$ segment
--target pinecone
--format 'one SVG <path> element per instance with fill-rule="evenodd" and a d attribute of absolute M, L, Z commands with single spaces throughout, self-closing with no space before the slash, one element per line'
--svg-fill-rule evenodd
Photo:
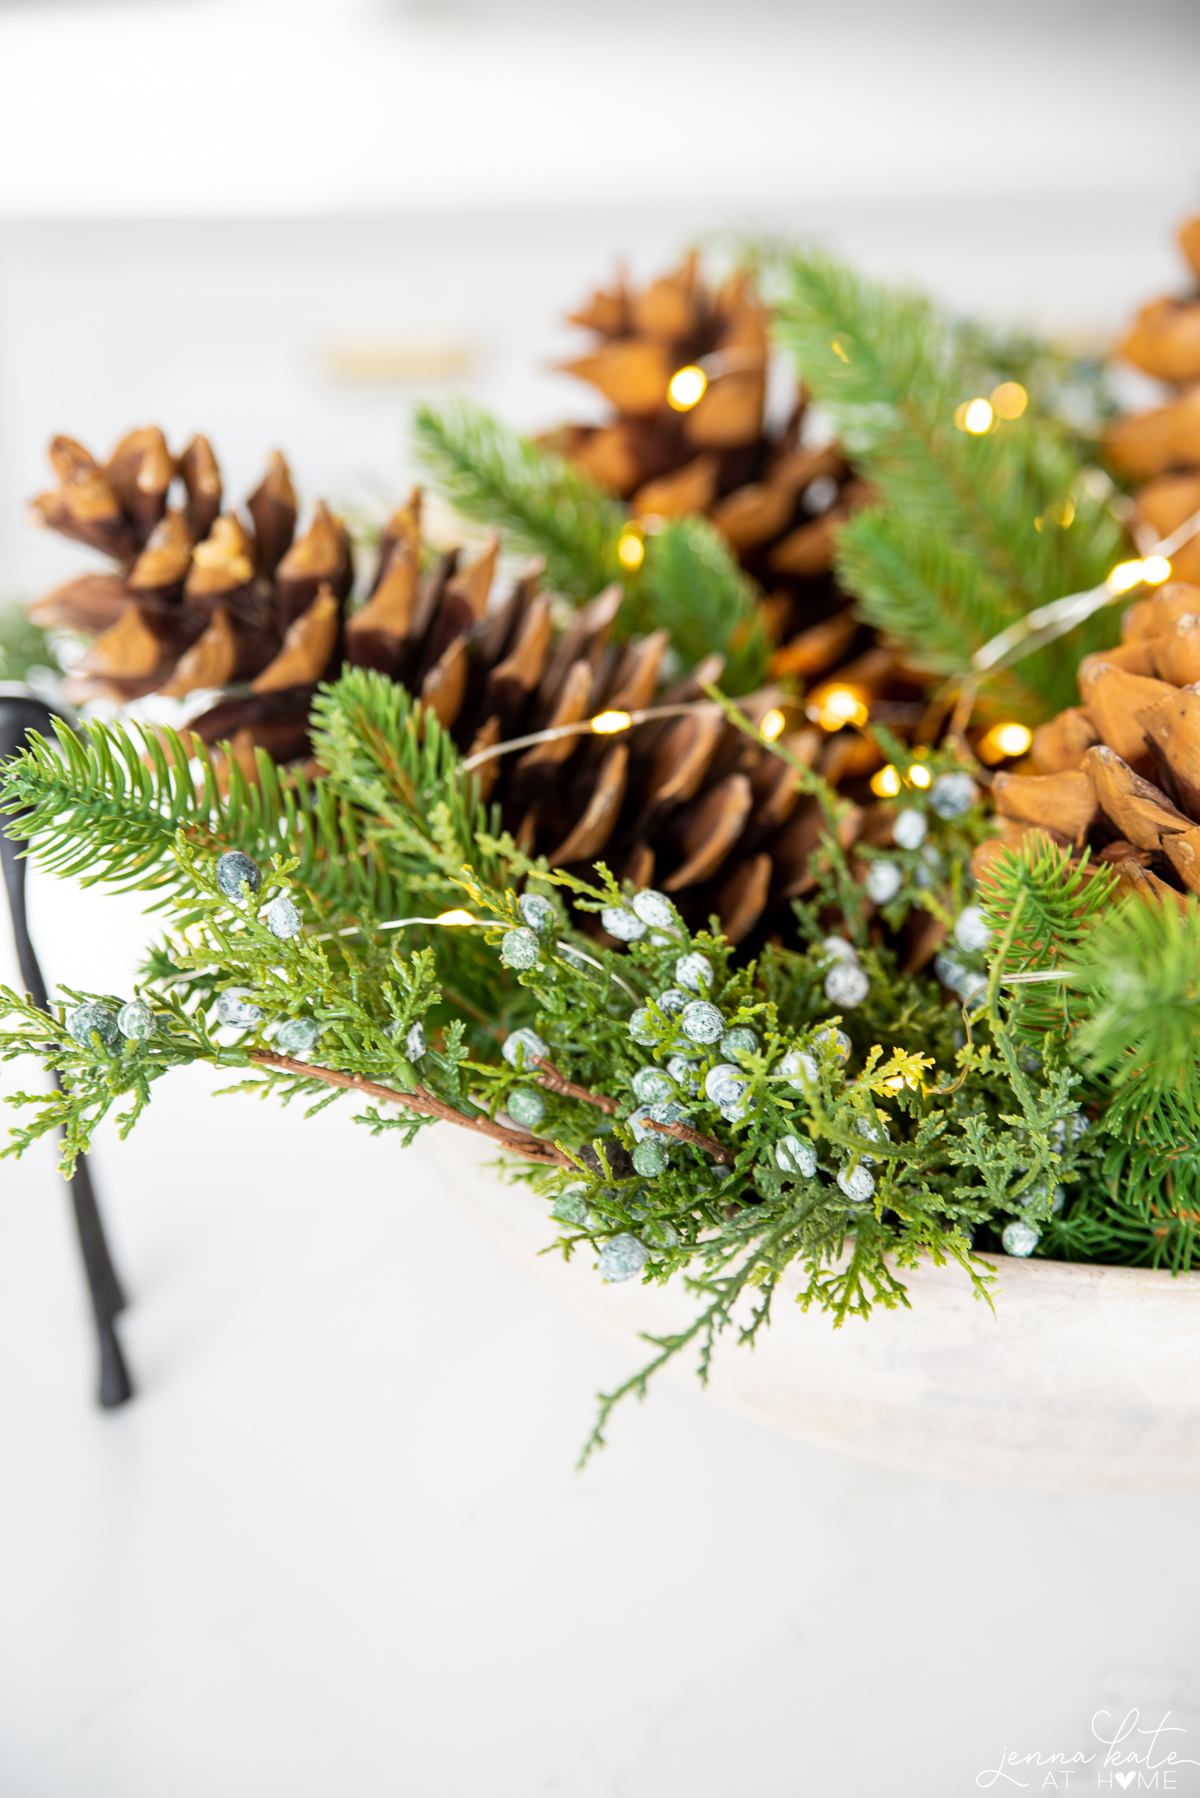
<path fill-rule="evenodd" d="M 1187 220 L 1178 233 L 1179 245 L 1196 281 L 1185 294 L 1156 299 L 1142 309 L 1116 351 L 1124 360 L 1175 389 L 1174 395 L 1165 405 L 1120 419 L 1106 434 L 1106 453 L 1110 464 L 1121 476 L 1146 482 L 1136 492 L 1132 523 L 1136 537 L 1148 544 L 1170 534 L 1200 509 L 1200 284 L 1200 215 Z M 1200 582 L 1200 537 L 1193 537 L 1171 557 L 1172 573 L 1180 582 Z"/>
<path fill-rule="evenodd" d="M 1093 860 L 1116 865 L 1123 888 L 1166 903 L 1182 903 L 1185 892 L 1200 892 L 1200 690 L 1200 586 L 1176 582 L 1131 605 L 1123 615 L 1121 644 L 1113 650 L 1085 657 L 1078 670 L 1082 706 L 1069 708 L 1034 732 L 1031 755 L 1039 774 L 997 773 L 993 790 L 1002 832 L 976 850 L 976 874 L 983 879 L 996 855 L 1031 832 L 1041 833 L 1073 855 L 1089 848 Z"/>
<path fill-rule="evenodd" d="M 308 715 L 316 684 L 344 663 L 375 669 L 419 696 L 466 754 L 601 713 L 697 701 L 722 672 L 722 657 L 712 655 L 683 678 L 664 686 L 665 631 L 619 645 L 610 640 L 622 594 L 614 585 L 572 615 L 540 587 L 540 567 L 530 566 L 498 603 L 489 604 L 500 550 L 496 537 L 465 567 L 456 549 L 432 560 L 422 549 L 420 492 L 394 513 L 384 528 L 365 601 L 344 613 L 355 572 L 345 527 L 318 501 L 308 531 L 295 542 L 296 504 L 287 465 L 276 451 L 242 518 L 221 510 L 221 477 L 209 444 L 199 437 L 175 460 L 158 430 L 126 437 L 103 468 L 70 439 L 56 438 L 50 453 L 61 486 L 34 502 L 41 520 L 107 553 L 115 567 L 79 576 L 33 605 L 41 624 L 94 636 L 72 688 L 75 699 L 225 691 L 190 727 L 209 745 L 224 745 L 249 779 L 256 778 L 256 749 L 285 764 L 310 756 Z M 808 864 L 823 822 L 816 802 L 795 794 L 788 765 L 705 708 L 603 737 L 591 733 L 554 738 L 482 763 L 477 774 L 484 798 L 500 805 L 504 825 L 530 850 L 584 873 L 601 856 L 624 878 L 665 888 L 694 924 L 716 912 L 735 943 L 765 926 L 773 910 L 814 885 Z M 814 728 L 797 701 L 772 684 L 742 702 L 754 722 L 780 711 L 789 748 L 869 803 L 865 779 L 879 763 L 878 751 L 856 732 Z M 844 828 L 847 849 L 862 831 L 871 841 L 887 841 L 890 811 L 853 809 Z M 178 509 L 168 503 L 176 479 L 184 489 Z"/>
<path fill-rule="evenodd" d="M 55 437 L 48 455 L 60 485 L 32 502 L 35 521 L 104 552 L 116 565 L 105 572 L 82 574 L 33 603 L 30 616 L 41 626 L 93 636 L 66 694 L 77 703 L 102 696 L 125 703 L 157 691 L 174 697 L 233 686 L 241 690 L 191 721 L 190 726 L 207 744 L 229 739 L 234 756 L 251 772 L 257 746 L 284 763 L 308 753 L 307 715 L 316 685 L 340 664 L 343 610 L 355 573 L 345 526 L 318 501 L 306 533 L 294 542 L 297 508 L 287 463 L 274 451 L 262 481 L 246 501 L 247 519 L 221 510 L 223 481 L 208 440 L 197 435 L 178 457 L 171 455 L 161 430 L 153 426 L 127 434 L 103 466 L 73 438 Z M 175 486 L 182 504 L 169 504 Z"/>
<path fill-rule="evenodd" d="M 891 649 L 877 643 L 835 581 L 833 563 L 838 526 L 871 496 L 834 442 L 805 442 L 806 399 L 797 391 L 785 426 L 774 432 L 765 421 L 769 345 L 768 318 L 745 271 L 737 271 L 715 292 L 705 285 L 695 255 L 642 291 L 631 290 L 620 275 L 613 289 L 597 291 L 568 321 L 596 334 L 593 348 L 563 367 L 596 388 L 615 410 L 612 420 L 600 425 L 566 425 L 543 440 L 571 458 L 642 519 L 700 513 L 708 515 L 765 593 L 766 622 L 776 650 L 772 675 L 822 682 L 809 696 L 818 711 L 829 685 L 851 686 L 865 702 L 891 702 L 893 723 L 919 718 L 920 680 Z"/>

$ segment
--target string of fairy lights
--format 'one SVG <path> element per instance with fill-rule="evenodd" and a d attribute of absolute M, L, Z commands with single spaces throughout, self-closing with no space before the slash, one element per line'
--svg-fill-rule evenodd
<path fill-rule="evenodd" d="M 1036 608 L 981 647 L 973 656 L 969 675 L 961 686 L 950 730 L 962 740 L 983 677 L 1023 658 L 1139 586 L 1154 588 L 1171 578 L 1171 556 L 1200 531 L 1199 510 L 1165 538 L 1140 542 L 1141 556 L 1115 565 L 1100 585 Z M 572 736 L 618 736 L 648 722 L 679 716 L 718 713 L 723 709 L 711 699 L 627 710 L 607 709 L 585 719 L 549 727 L 480 749 L 463 760 L 462 773 L 472 773 L 489 761 Z M 803 705 L 803 715 L 831 736 L 847 728 L 862 730 L 870 721 L 869 695 L 862 687 L 835 681 L 814 688 Z M 668 382 L 667 402 L 675 411 L 687 412 L 700 402 L 712 378 L 736 368 L 762 367 L 765 356 L 757 349 L 720 351 L 677 370 Z M 980 437 L 998 423 L 1020 419 L 1029 404 L 1023 385 L 1006 380 L 985 396 L 962 402 L 953 415 L 957 428 Z M 898 796 L 905 785 L 924 790 L 933 783 L 926 746 L 917 745 L 905 769 L 888 762 L 871 777 L 872 792 L 884 799 Z M 1024 755 L 1031 745 L 1032 733 L 1027 725 L 1011 720 L 994 724 L 974 746 L 978 758 L 989 765 Z M 629 521 L 617 544 L 617 557 L 625 571 L 635 573 L 645 558 L 645 535 L 653 522 Z M 468 927 L 487 922 L 457 908 L 434 917 L 408 917 L 373 926 L 376 930 L 400 930 L 413 925 Z M 772 746 L 787 728 L 787 715 L 781 706 L 771 706 L 757 723 L 757 735 Z M 1072 501 L 1069 515 L 1060 509 L 1051 521 L 1065 529 L 1075 516 Z M 354 925 L 336 934 L 352 935 L 360 928 Z"/>

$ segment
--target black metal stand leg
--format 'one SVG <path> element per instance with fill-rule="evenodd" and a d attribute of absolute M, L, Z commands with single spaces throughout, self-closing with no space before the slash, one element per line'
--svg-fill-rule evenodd
<path fill-rule="evenodd" d="M 99 1404 L 105 1408 L 116 1408 L 133 1397 L 133 1389 L 114 1326 L 126 1303 L 110 1254 L 85 1157 L 80 1157 L 70 1184 L 76 1226 L 94 1314 L 100 1353 Z M 48 995 L 28 931 L 25 894 L 24 840 L 16 834 L 16 820 L 0 821 L 0 850 L 20 972 L 28 994 L 40 1008 L 49 1011 Z M 22 747 L 29 729 L 53 735 L 52 715 L 47 707 L 32 698 L 0 696 L 0 760 Z"/>

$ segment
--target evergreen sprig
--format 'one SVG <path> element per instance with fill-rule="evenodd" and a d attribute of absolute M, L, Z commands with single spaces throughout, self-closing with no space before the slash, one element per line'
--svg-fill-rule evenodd
<path fill-rule="evenodd" d="M 459 513 L 475 521 L 502 528 L 514 547 L 545 558 L 548 583 L 568 598 L 581 603 L 616 581 L 627 593 L 617 625 L 626 634 L 665 628 L 683 664 L 691 666 L 716 650 L 726 657 L 722 683 L 732 695 L 750 691 L 763 679 L 770 647 L 757 607 L 755 590 L 714 528 L 699 516 L 674 519 L 645 536 L 642 565 L 632 571 L 621 562 L 617 547 L 629 524 L 627 510 L 567 459 L 518 436 L 476 406 L 461 401 L 441 409 L 419 407 L 413 423 L 417 451 Z"/>
<path fill-rule="evenodd" d="M 807 389 L 829 409 L 841 441 L 879 497 L 841 530 L 837 559 L 839 578 L 859 599 L 867 621 L 898 638 L 933 672 L 961 677 L 981 645 L 1040 604 L 1101 583 L 1120 554 L 1123 531 L 1084 469 L 1073 429 L 1041 408 L 1035 391 L 1025 415 L 975 435 L 955 424 L 956 409 L 979 393 L 981 339 L 962 339 L 923 297 L 872 281 L 821 253 L 784 252 L 778 258 L 777 332 Z M 1115 619 L 1101 611 L 1058 645 L 1036 652 L 990 682 L 997 697 L 1031 717 L 1057 710 L 1074 699 L 1074 670 L 1081 655 L 1115 641 Z"/>

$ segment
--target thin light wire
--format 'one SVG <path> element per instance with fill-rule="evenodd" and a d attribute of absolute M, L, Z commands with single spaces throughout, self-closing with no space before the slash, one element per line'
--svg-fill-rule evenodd
<path fill-rule="evenodd" d="M 979 674 L 1008 665 L 1059 637 L 1103 607 L 1126 597 L 1131 589 L 1114 592 L 1107 581 L 1092 589 L 1069 595 L 1035 609 L 1000 633 L 979 649 L 972 658 L 971 668 Z M 1200 511 L 1197 511 L 1171 534 L 1148 547 L 1140 559 L 1144 561 L 1155 555 L 1167 559 L 1200 531 Z M 1010 652 L 1020 649 L 1019 657 Z"/>
<path fill-rule="evenodd" d="M 604 711 L 594 717 L 532 733 L 485 748 L 466 758 L 461 765 L 462 772 L 467 773 L 486 762 L 515 751 L 572 736 L 591 734 L 604 737 L 622 736 L 635 725 L 659 718 L 711 712 L 718 713 L 722 709 L 709 700 L 647 708 L 626 713 L 629 723 L 608 731 L 594 731 L 595 719 L 605 717 Z"/>
<path fill-rule="evenodd" d="M 401 929 L 411 925 L 440 924 L 442 919 L 435 917 L 410 917 L 402 919 L 386 921 L 368 926 L 355 925 L 330 933 L 322 933 L 308 938 L 312 943 L 346 937 L 355 934 Z M 491 920 L 471 919 L 461 919 L 441 927 L 455 929 L 488 924 Z"/>

